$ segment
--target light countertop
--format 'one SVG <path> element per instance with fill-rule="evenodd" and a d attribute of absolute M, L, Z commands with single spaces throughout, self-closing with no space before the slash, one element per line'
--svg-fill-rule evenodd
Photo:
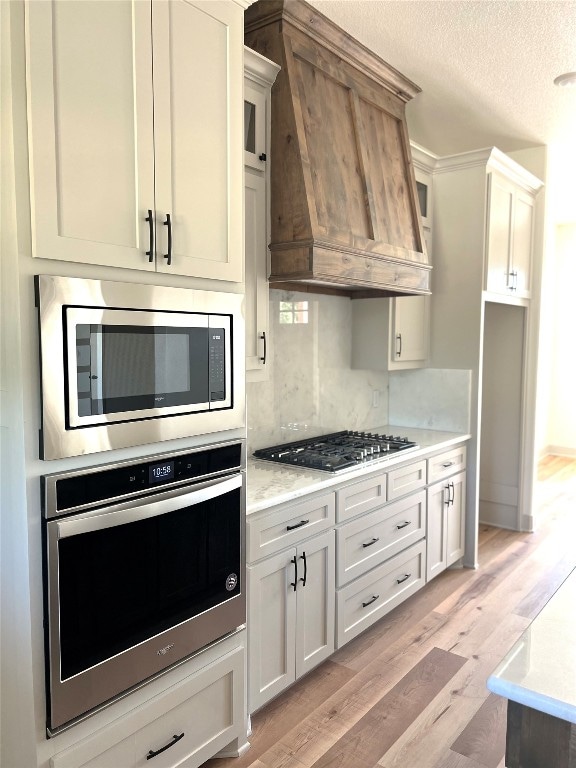
<path fill-rule="evenodd" d="M 390 467 L 411 460 L 415 460 L 433 450 L 447 449 L 470 438 L 467 434 L 410 428 L 386 425 L 367 430 L 374 433 L 401 435 L 418 444 L 419 448 L 406 450 L 398 453 L 340 473 L 331 473 L 301 468 L 250 458 L 247 463 L 247 514 L 249 515 L 278 504 L 288 502 L 313 493 L 366 477 L 373 473 L 385 471 Z"/>
<path fill-rule="evenodd" d="M 576 568 L 563 583 L 515 644 L 487 681 L 487 686 L 489 690 L 503 697 L 569 722 L 576 723 Z"/>

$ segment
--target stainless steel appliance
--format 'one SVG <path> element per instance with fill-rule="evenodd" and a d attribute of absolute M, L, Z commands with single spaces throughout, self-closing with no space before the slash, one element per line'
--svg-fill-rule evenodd
<path fill-rule="evenodd" d="M 232 440 L 204 448 L 51 475 L 43 476 L 45 629 L 47 686 L 47 728 L 50 735 L 235 630 L 245 623 L 245 442 Z"/>
<path fill-rule="evenodd" d="M 404 437 L 395 437 L 391 435 L 381 435 L 356 431 L 341 431 L 335 433 L 256 450 L 254 456 L 260 459 L 330 472 L 339 472 L 382 459 L 402 451 L 418 448 L 417 444 Z"/>
<path fill-rule="evenodd" d="M 42 373 L 42 426 L 40 456 L 46 460 L 244 427 L 245 422 L 244 345 L 244 326 L 241 295 L 186 289 L 39 275 L 36 279 L 36 301 L 39 308 Z"/>

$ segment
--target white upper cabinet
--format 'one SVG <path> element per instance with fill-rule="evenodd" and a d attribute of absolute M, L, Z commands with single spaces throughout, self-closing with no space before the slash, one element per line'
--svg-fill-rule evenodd
<path fill-rule="evenodd" d="M 267 379 L 269 366 L 269 263 L 268 250 L 270 227 L 270 169 L 271 87 L 279 70 L 278 66 L 256 52 L 246 47 L 244 53 L 244 169 L 245 209 L 245 309 L 246 331 L 246 368 L 248 381 L 260 381 Z"/>
<path fill-rule="evenodd" d="M 243 6 L 231 0 L 217 2 L 182 0 L 120 0 L 104 3 L 97 0 L 58 0 L 53 3 L 31 0 L 26 4 L 27 54 L 33 255 L 39 257 L 242 282 L 242 106 Z"/>
<path fill-rule="evenodd" d="M 528 190 L 501 174 L 492 170 L 488 175 L 487 200 L 487 226 L 486 277 L 485 290 L 496 293 L 503 293 L 520 298 L 530 298 L 531 287 L 534 205 L 534 190 Z"/>
<path fill-rule="evenodd" d="M 422 365 L 428 357 L 429 323 L 428 296 L 416 296 L 412 297 L 395 298 L 394 303 L 394 312 L 391 319 L 393 324 L 391 352 L 389 364 L 389 370 L 411 367 L 407 363 L 418 363 Z"/>

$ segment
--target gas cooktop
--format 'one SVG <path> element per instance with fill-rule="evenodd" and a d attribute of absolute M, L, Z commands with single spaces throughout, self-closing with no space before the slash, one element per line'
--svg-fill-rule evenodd
<path fill-rule="evenodd" d="M 408 438 L 354 431 L 342 431 L 321 436 L 256 450 L 253 455 L 259 459 L 330 472 L 338 472 L 390 456 L 404 450 L 418 448 L 417 444 L 408 440 Z"/>

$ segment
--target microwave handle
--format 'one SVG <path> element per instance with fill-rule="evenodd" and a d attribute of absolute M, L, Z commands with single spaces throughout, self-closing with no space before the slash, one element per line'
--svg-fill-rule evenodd
<path fill-rule="evenodd" d="M 198 504 L 218 497 L 241 487 L 243 482 L 243 474 L 236 474 L 228 478 L 208 481 L 199 485 L 192 491 L 156 501 L 144 500 L 134 500 L 128 508 L 117 509 L 118 507 L 99 510 L 69 519 L 56 522 L 57 538 L 62 539 L 88 532 L 109 528 L 169 513 L 181 508 Z"/>

